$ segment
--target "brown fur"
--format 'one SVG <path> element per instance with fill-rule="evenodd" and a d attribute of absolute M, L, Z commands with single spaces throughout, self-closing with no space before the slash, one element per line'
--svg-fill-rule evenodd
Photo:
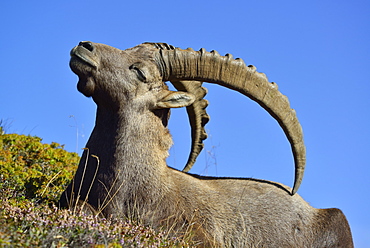
<path fill-rule="evenodd" d="M 82 43 L 72 51 L 71 68 L 79 76 L 78 89 L 87 96 L 91 96 L 98 106 L 95 127 L 88 141 L 73 182 L 61 197 L 60 203 L 61 207 L 70 207 L 80 200 L 88 202 L 95 210 L 107 217 L 119 217 L 134 218 L 158 228 L 164 227 L 179 235 L 190 233 L 206 247 L 353 247 L 350 229 L 345 217 L 339 209 L 316 209 L 310 206 L 298 194 L 291 196 L 289 187 L 274 182 L 252 179 L 220 178 L 204 177 L 181 172 L 167 166 L 165 161 L 172 143 L 172 139 L 166 127 L 169 113 L 167 108 L 187 106 L 194 100 L 190 94 L 170 92 L 162 81 L 158 69 L 152 60 L 153 50 L 146 44 L 123 51 L 105 45 Z"/>

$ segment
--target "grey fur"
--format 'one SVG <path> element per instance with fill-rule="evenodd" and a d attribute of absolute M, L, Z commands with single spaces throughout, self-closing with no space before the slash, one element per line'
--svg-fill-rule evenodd
<path fill-rule="evenodd" d="M 106 45 L 89 42 L 82 42 L 71 51 L 71 68 L 79 77 L 78 90 L 94 100 L 97 105 L 96 124 L 88 141 L 73 181 L 62 195 L 60 202 L 61 207 L 72 207 L 78 202 L 85 201 L 96 211 L 107 217 L 125 217 L 137 219 L 156 228 L 166 227 L 176 234 L 182 234 L 191 231 L 194 239 L 201 241 L 201 246 L 210 247 L 353 247 L 350 229 L 346 218 L 339 209 L 317 209 L 312 207 L 296 194 L 292 196 L 290 187 L 281 184 L 264 180 L 204 177 L 182 172 L 168 167 L 165 160 L 173 141 L 166 126 L 169 115 L 169 108 L 190 106 L 196 99 L 190 92 L 171 92 L 163 82 L 163 74 L 158 67 L 155 56 L 159 49 L 147 43 L 125 50 L 120 50 Z"/>

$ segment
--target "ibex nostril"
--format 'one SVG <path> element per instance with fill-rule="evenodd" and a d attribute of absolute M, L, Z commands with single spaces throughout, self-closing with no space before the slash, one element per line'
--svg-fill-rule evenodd
<path fill-rule="evenodd" d="M 79 45 L 80 46 L 81 46 L 92 52 L 94 49 L 94 47 L 92 43 L 87 41 L 82 41 L 84 42 L 80 42 Z"/>

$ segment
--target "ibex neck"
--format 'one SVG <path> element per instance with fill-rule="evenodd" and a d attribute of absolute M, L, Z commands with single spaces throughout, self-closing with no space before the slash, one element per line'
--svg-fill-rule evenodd
<path fill-rule="evenodd" d="M 88 199 L 94 205 L 99 205 L 102 198 L 115 195 L 113 202 L 117 199 L 126 199 L 128 202 L 131 197 L 139 197 L 142 195 L 157 197 L 164 194 L 158 185 L 165 183 L 167 167 L 165 160 L 168 155 L 168 150 L 172 144 L 172 140 L 167 128 L 163 126 L 162 121 L 153 113 L 149 111 L 145 112 L 122 112 L 116 113 L 108 112 L 98 108 L 96 122 L 94 129 L 86 146 L 89 149 L 84 152 L 84 156 L 80 162 L 79 169 L 80 179 L 82 174 L 87 153 L 89 154 L 85 179 L 92 178 L 98 166 L 96 178 L 93 183 L 93 191 L 99 191 L 100 199 Z M 121 187 L 129 181 L 130 186 Z"/>
<path fill-rule="evenodd" d="M 96 124 L 88 144 L 92 148 L 101 156 L 100 161 L 107 168 L 113 169 L 128 170 L 126 173 L 137 171 L 154 171 L 166 167 L 165 159 L 167 158 L 169 149 L 172 143 L 171 137 L 159 118 L 149 111 L 144 112 L 126 111 L 115 113 L 105 111 L 98 108 L 97 113 Z M 109 161 L 109 165 L 103 160 Z"/>

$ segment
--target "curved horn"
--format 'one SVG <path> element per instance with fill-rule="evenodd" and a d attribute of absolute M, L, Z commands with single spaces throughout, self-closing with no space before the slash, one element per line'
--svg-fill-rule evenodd
<path fill-rule="evenodd" d="M 202 98 L 207 94 L 207 89 L 202 86 L 202 81 L 187 81 L 171 80 L 171 82 L 177 90 L 182 91 L 188 92 L 194 94 L 196 98 L 193 104 L 187 107 L 186 108 L 188 115 L 189 121 L 191 128 L 191 135 L 192 139 L 191 146 L 191 150 L 186 164 L 183 169 L 184 172 L 187 172 L 191 169 L 204 146 L 203 141 L 207 138 L 207 134 L 204 127 L 208 122 L 210 118 L 205 109 L 208 105 L 208 101 Z M 177 49 L 173 46 L 165 43 L 152 43 L 148 42 L 144 44 L 154 45 L 153 46 L 158 49 L 171 50 Z"/>
<path fill-rule="evenodd" d="M 229 54 L 221 56 L 215 51 L 208 52 L 203 49 L 199 51 L 195 51 L 189 48 L 184 50 L 171 46 L 171 50 L 162 44 L 157 53 L 154 54 L 154 59 L 160 70 L 164 81 L 193 80 L 218 84 L 239 92 L 254 100 L 275 118 L 284 131 L 291 145 L 295 163 L 295 179 L 292 194 L 296 193 L 302 181 L 305 167 L 305 148 L 303 140 L 303 132 L 294 110 L 290 108 L 289 100 L 278 91 L 277 84 L 269 82 L 265 74 L 257 72 L 255 66 L 246 66 L 242 59 L 235 59 Z"/>
<path fill-rule="evenodd" d="M 195 95 L 196 99 L 193 104 L 186 108 L 188 114 L 189 120 L 191 127 L 191 135 L 192 139 L 191 150 L 187 163 L 182 171 L 187 172 L 191 169 L 197 158 L 199 154 L 202 150 L 204 146 L 203 142 L 207 137 L 207 135 L 204 126 L 209 122 L 209 116 L 204 109 L 208 106 L 208 101 L 202 98 L 207 94 L 207 89 L 202 86 L 202 82 L 198 81 L 171 81 L 171 82 L 177 90 L 189 92 Z"/>

